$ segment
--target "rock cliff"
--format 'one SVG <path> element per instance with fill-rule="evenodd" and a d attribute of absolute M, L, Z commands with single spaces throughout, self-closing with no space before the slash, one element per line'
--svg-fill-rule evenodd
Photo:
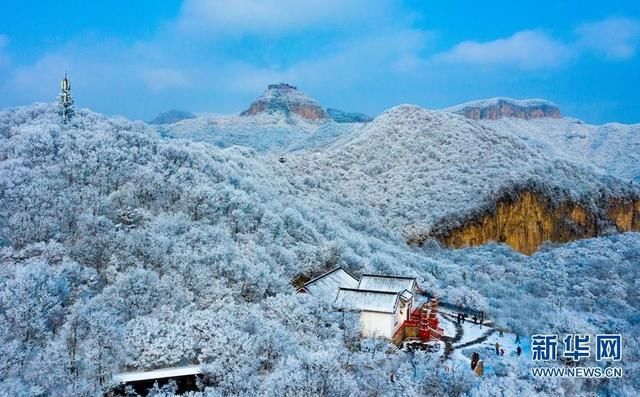
<path fill-rule="evenodd" d="M 504 117 L 511 117 L 529 120 L 529 119 L 546 117 L 553 118 L 560 118 L 561 114 L 559 108 L 554 104 L 548 101 L 538 99 L 520 100 L 499 97 L 486 100 L 482 100 L 465 103 L 446 110 L 458 113 L 475 120 L 495 120 Z"/>
<path fill-rule="evenodd" d="M 456 248 L 481 245 L 492 241 L 506 243 L 514 249 L 528 255 L 532 254 L 545 242 L 564 242 L 593 237 L 612 232 L 640 231 L 640 198 L 610 199 L 598 204 L 595 208 L 580 203 L 568 202 L 558 205 L 552 205 L 544 196 L 525 190 L 515 198 L 504 198 L 497 201 L 494 208 L 486 213 L 469 217 L 459 226 L 450 229 L 443 225 L 436 225 L 429 234 L 409 236 L 408 243 L 414 245 L 422 244 L 427 238 L 434 238 L 449 247 Z"/>
<path fill-rule="evenodd" d="M 242 116 L 250 116 L 262 113 L 268 113 L 281 112 L 285 115 L 296 114 L 301 117 L 308 120 L 313 120 L 326 119 L 328 115 L 327 111 L 318 103 L 313 99 L 300 91 L 295 86 L 285 83 L 270 84 L 265 92 L 244 111 L 239 114 Z"/>

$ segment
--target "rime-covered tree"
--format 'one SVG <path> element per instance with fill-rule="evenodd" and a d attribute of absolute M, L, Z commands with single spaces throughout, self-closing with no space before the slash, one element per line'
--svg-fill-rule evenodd
<path fill-rule="evenodd" d="M 61 80 L 61 90 L 59 95 L 58 108 L 58 113 L 62 119 L 63 123 L 67 123 L 75 114 L 75 109 L 73 97 L 71 93 L 71 87 L 70 82 L 65 71 L 65 76 L 63 80 Z"/>
<path fill-rule="evenodd" d="M 60 117 L 52 105 L 42 104 L 0 112 L 0 395 L 104 395 L 115 372 L 182 366 L 192 362 L 205 364 L 204 391 L 189 396 L 236 395 L 268 396 L 279 395 L 472 395 L 555 395 L 634 394 L 640 387 L 638 376 L 608 382 L 533 381 L 525 370 L 509 367 L 508 377 L 488 373 L 481 379 L 467 372 L 468 360 L 446 372 L 438 356 L 392 354 L 359 338 L 360 314 L 335 312 L 330 295 L 327 302 L 307 294 L 296 294 L 289 281 L 300 273 L 311 274 L 340 264 L 357 270 L 419 275 L 422 287 L 448 301 L 485 311 L 495 324 L 518 332 L 523 338 L 535 332 L 564 333 L 570 330 L 593 334 L 613 330 L 626 334 L 622 364 L 628 374 L 640 371 L 640 340 L 637 336 L 640 296 L 637 292 L 640 233 L 626 233 L 548 247 L 529 257 L 497 244 L 458 250 L 445 249 L 436 244 L 416 249 L 390 231 L 378 212 L 342 194 L 350 190 L 359 191 L 365 171 L 355 173 L 349 189 L 334 191 L 338 179 L 358 162 L 334 168 L 343 161 L 337 157 L 326 165 L 307 161 L 296 169 L 293 157 L 287 160 L 288 172 L 269 156 L 240 148 L 222 150 L 211 145 L 162 138 L 146 125 L 83 111 L 73 117 L 74 129 L 60 128 Z M 438 165 L 427 157 L 418 162 L 427 170 Z M 414 199 L 398 195 L 393 198 L 415 203 Z M 453 179 L 453 171 L 441 175 Z M 354 157 L 367 159 L 369 152 Z"/>

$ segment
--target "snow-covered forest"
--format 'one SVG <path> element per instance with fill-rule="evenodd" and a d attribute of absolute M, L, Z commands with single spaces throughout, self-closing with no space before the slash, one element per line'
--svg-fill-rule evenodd
<path fill-rule="evenodd" d="M 53 105 L 41 104 L 0 111 L 0 395 L 99 395 L 111 386 L 114 372 L 202 363 L 211 381 L 199 395 L 279 396 L 284 395 L 374 396 L 401 395 L 634 395 L 640 388 L 638 377 L 631 375 L 619 380 L 537 380 L 525 370 L 479 379 L 466 370 L 467 362 L 453 362 L 451 371 L 426 352 L 390 354 L 386 340 L 360 341 L 357 317 L 332 310 L 328 303 L 295 292 L 292 279 L 341 266 L 356 274 L 366 271 L 417 276 L 421 287 L 447 301 L 483 311 L 499 325 L 521 334 L 617 332 L 625 335 L 623 365 L 628 375 L 640 371 L 640 233 L 629 233 L 546 246 L 530 257 L 498 244 L 452 251 L 433 242 L 417 248 L 404 243 L 407 227 L 428 227 L 443 217 L 457 223 L 459 216 L 483 207 L 498 191 L 519 182 L 545 188 L 551 198 L 585 200 L 594 195 L 637 194 L 637 186 L 622 177 L 638 181 L 636 171 L 608 172 L 606 167 L 625 167 L 600 162 L 595 166 L 549 151 L 542 143 L 530 144 L 522 130 L 515 133 L 456 115 L 404 106 L 387 111 L 370 123 L 330 123 L 296 130 L 296 124 L 286 124 L 272 151 L 266 147 L 269 127 L 250 140 L 243 125 L 238 143 L 201 139 L 213 124 L 202 117 L 183 121 L 172 127 L 157 127 L 78 109 L 72 121 L 62 125 Z M 203 125 L 195 135 L 185 136 L 189 126 Z M 389 366 L 395 367 L 395 381 L 389 382 Z"/>

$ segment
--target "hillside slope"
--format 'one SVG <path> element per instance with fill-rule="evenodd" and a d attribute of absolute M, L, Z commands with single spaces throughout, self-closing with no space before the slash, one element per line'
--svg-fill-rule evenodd
<path fill-rule="evenodd" d="M 605 231 L 608 223 L 615 228 L 615 220 L 608 219 L 609 201 L 614 199 L 637 200 L 638 189 L 625 182 L 578 163 L 548 155 L 545 150 L 532 146 L 516 135 L 452 113 L 430 111 L 413 106 L 399 106 L 384 113 L 358 132 L 339 139 L 324 151 L 303 151 L 292 158 L 290 178 L 304 178 L 315 193 L 337 202 L 344 200 L 360 201 L 385 219 L 391 228 L 403 232 L 408 241 L 422 241 L 429 236 L 448 237 L 451 231 L 477 222 L 486 214 L 494 213 L 500 200 L 517 201 L 523 192 L 533 192 L 542 203 L 538 211 L 576 204 L 594 218 L 586 231 L 576 232 L 576 238 Z M 481 244 L 490 240 L 498 241 L 517 240 L 499 236 L 504 231 L 495 229 L 493 238 L 481 237 L 474 243 L 465 238 L 459 244 Z M 539 238 L 524 249 L 528 254 L 552 234 L 542 231 Z M 572 233 L 563 229 L 557 233 Z"/>
<path fill-rule="evenodd" d="M 640 124 L 630 124 L 610 123 L 602 125 L 592 125 L 572 118 L 523 120 L 514 118 L 505 118 L 498 120 L 486 121 L 482 123 L 492 128 L 513 133 L 527 141 L 528 144 L 537 147 L 553 156 L 591 165 L 598 167 L 603 171 L 622 179 L 640 182 Z"/>
<path fill-rule="evenodd" d="M 168 126 L 158 127 L 159 134 L 169 138 L 176 138 L 208 143 L 221 148 L 231 147 L 236 145 L 248 147 L 262 152 L 273 151 L 280 152 L 303 147 L 318 147 L 332 141 L 338 137 L 360 127 L 362 123 L 337 122 L 330 120 L 317 121 L 305 119 L 296 115 L 285 115 L 277 112 L 271 114 L 258 114 L 250 117 L 230 116 L 203 116 L 188 120 L 184 120 Z"/>

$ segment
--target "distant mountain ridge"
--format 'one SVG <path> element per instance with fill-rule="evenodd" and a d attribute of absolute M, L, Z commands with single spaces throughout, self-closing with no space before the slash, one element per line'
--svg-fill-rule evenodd
<path fill-rule="evenodd" d="M 330 108 L 326 108 L 327 112 L 330 118 L 337 122 L 341 123 L 346 122 L 371 122 L 374 118 L 370 116 L 363 113 L 351 112 L 346 112 L 336 109 Z"/>
<path fill-rule="evenodd" d="M 222 148 L 238 145 L 252 148 L 260 152 L 277 151 L 317 150 L 328 147 L 340 146 L 356 138 L 375 119 L 359 113 L 351 113 L 324 107 L 294 86 L 286 83 L 268 85 L 266 90 L 242 115 L 214 116 L 201 116 L 155 127 L 161 136 L 206 142 Z M 458 114 L 509 135 L 515 134 L 553 159 L 567 160 L 590 167 L 597 167 L 600 171 L 628 181 L 640 181 L 640 141 L 638 133 L 640 124 L 631 125 L 612 123 L 599 126 L 590 124 L 568 117 L 562 117 L 557 105 L 545 99 L 515 99 L 502 97 L 468 102 L 433 112 Z M 313 114 L 311 118 L 303 116 Z"/>
<path fill-rule="evenodd" d="M 640 182 L 640 124 L 609 123 L 601 125 L 592 125 L 573 118 L 564 117 L 559 119 L 551 118 L 540 118 L 527 120 L 515 118 L 503 118 L 496 120 L 484 120 L 480 122 L 499 131 L 507 131 L 524 139 L 529 146 L 534 146 L 548 154 L 561 159 L 568 159 L 575 162 L 597 167 L 603 171 L 624 180 Z"/>
<path fill-rule="evenodd" d="M 527 120 L 537 118 L 561 118 L 561 113 L 559 107 L 552 102 L 542 99 L 526 99 L 522 100 L 504 97 L 493 98 L 468 102 L 451 107 L 443 110 L 460 114 L 475 120 L 494 120 L 506 117 L 510 117 L 519 118 Z"/>
<path fill-rule="evenodd" d="M 258 151 L 281 150 L 297 150 L 310 147 L 321 147 L 338 138 L 360 128 L 363 124 L 373 119 L 363 113 L 352 113 L 334 109 L 325 108 L 312 98 L 293 85 L 285 83 L 269 84 L 267 89 L 245 110 L 238 115 L 216 116 L 202 116 L 156 127 L 161 136 L 206 142 L 222 148 L 238 145 L 250 147 Z"/>
<path fill-rule="evenodd" d="M 189 112 L 184 111 L 180 110 L 173 109 L 159 114 L 153 119 L 148 123 L 157 125 L 164 124 L 171 124 L 187 119 L 192 119 L 197 117 L 197 116 Z"/>
<path fill-rule="evenodd" d="M 324 108 L 315 100 L 297 89 L 297 87 L 286 83 L 280 83 L 278 84 L 270 84 L 265 92 L 244 111 L 240 113 L 240 116 L 251 116 L 263 113 L 268 113 L 281 112 L 286 115 L 293 113 L 307 120 L 316 120 L 328 118 L 328 114 Z"/>
<path fill-rule="evenodd" d="M 330 108 L 325 108 L 313 98 L 301 91 L 296 86 L 282 82 L 277 84 L 269 84 L 267 88 L 263 94 L 250 104 L 249 108 L 241 112 L 239 116 L 254 116 L 260 114 L 269 114 L 280 113 L 286 116 L 294 115 L 310 121 L 325 121 L 332 120 L 339 123 L 368 122 L 374 119 L 366 114 L 351 112 L 346 112 L 341 110 Z"/>

